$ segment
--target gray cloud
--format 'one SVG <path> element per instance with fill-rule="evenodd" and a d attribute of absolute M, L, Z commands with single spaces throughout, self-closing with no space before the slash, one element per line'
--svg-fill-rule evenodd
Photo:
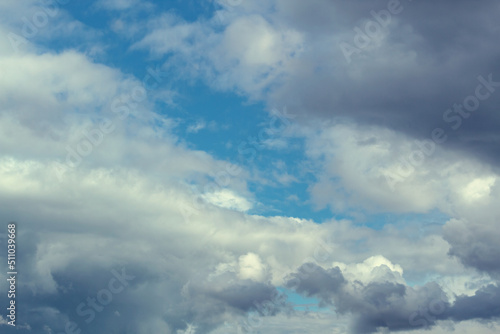
<path fill-rule="evenodd" d="M 393 331 L 415 330 L 424 328 L 428 329 L 437 325 L 439 320 L 450 320 L 457 321 L 498 319 L 500 316 L 499 285 L 491 284 L 479 289 L 471 296 L 463 295 L 457 296 L 452 305 L 440 286 L 433 282 L 421 286 L 411 287 L 403 284 L 386 281 L 363 283 L 359 281 L 346 281 L 338 267 L 328 269 L 309 263 L 302 266 L 294 273 L 290 275 L 287 285 L 302 294 L 319 298 L 323 305 L 329 304 L 340 314 L 353 314 L 350 329 L 352 333 L 373 333 L 381 329 Z"/>
<path fill-rule="evenodd" d="M 460 321 L 472 319 L 496 319 L 500 318 L 500 286 L 491 284 L 478 290 L 473 296 L 459 296 L 455 301 L 452 308 L 446 312 L 446 316 L 452 318 L 453 320 Z"/>
<path fill-rule="evenodd" d="M 500 235 L 494 223 L 489 224 L 485 223 L 466 223 L 459 221 L 452 221 L 447 223 L 444 230 L 444 238 L 449 242 L 451 246 L 449 254 L 458 258 L 464 265 L 472 267 L 478 270 L 483 271 L 497 278 L 500 278 L 500 264 L 498 259 L 500 258 L 500 247 L 498 243 Z"/>
<path fill-rule="evenodd" d="M 321 299 L 322 303 L 330 303 L 334 293 L 339 290 L 345 281 L 343 276 L 338 267 L 332 268 L 327 270 L 313 263 L 305 263 L 298 269 L 296 273 L 291 274 L 286 284 L 288 288 L 293 288 L 298 292 L 310 296 L 315 296 Z"/>
<path fill-rule="evenodd" d="M 287 284 L 298 292 L 308 296 L 314 296 L 318 298 L 325 304 L 330 304 L 340 314 L 353 314 L 350 329 L 352 333 L 374 333 L 380 328 L 392 331 L 414 330 L 435 326 L 438 320 L 450 318 L 451 314 L 460 313 L 467 314 L 467 307 L 474 307 L 473 302 L 467 304 L 459 298 L 451 308 L 448 299 L 439 285 L 435 283 L 428 283 L 420 287 L 411 287 L 403 284 L 386 281 L 373 281 L 365 284 L 359 281 L 346 281 L 338 267 L 327 269 L 311 264 L 307 264 L 308 270 L 303 265 L 296 273 L 292 274 Z M 466 319 L 482 318 L 483 314 L 479 313 Z M 457 317 L 453 317 L 458 320 L 464 320 Z"/>
<path fill-rule="evenodd" d="M 463 103 L 466 97 L 474 94 L 480 75 L 486 78 L 491 73 L 495 82 L 500 82 L 499 47 L 497 42 L 500 31 L 496 18 L 500 10 L 496 1 L 484 1 L 479 4 L 462 1 L 425 1 L 413 2 L 401 1 L 402 12 L 393 16 L 380 40 L 372 39 L 370 46 L 353 55 L 349 65 L 338 45 L 343 41 L 354 46 L 355 26 L 364 31 L 366 22 L 375 20 L 370 11 L 387 10 L 388 1 L 351 1 L 347 3 L 319 1 L 314 1 L 307 12 L 298 1 L 281 2 L 283 11 L 283 21 L 305 34 L 305 42 L 309 47 L 295 67 L 289 68 L 287 81 L 272 94 L 272 103 L 285 103 L 307 119 L 312 113 L 324 119 L 339 116 L 348 117 L 362 124 L 373 124 L 385 126 L 418 138 L 429 138 L 431 130 L 438 126 L 444 128 L 450 137 L 447 145 L 465 150 L 490 162 L 498 162 L 498 137 L 496 133 L 500 120 L 496 108 L 500 99 L 499 87 L 495 86 L 495 92 L 467 119 L 462 120 L 463 126 L 455 131 L 449 127 L 458 121 L 448 122 L 443 121 L 443 113 L 454 104 Z M 316 21 L 313 14 L 320 11 L 329 18 Z"/>

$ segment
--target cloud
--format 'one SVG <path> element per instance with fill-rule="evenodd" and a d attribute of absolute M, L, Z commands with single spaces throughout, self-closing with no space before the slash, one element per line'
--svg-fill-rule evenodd
<path fill-rule="evenodd" d="M 342 275 L 352 281 L 356 280 L 364 284 L 368 284 L 370 282 L 391 282 L 404 284 L 405 282 L 403 278 L 403 270 L 400 265 L 394 264 L 383 256 L 377 255 L 378 256 L 373 256 L 360 263 L 354 264 L 334 263 L 333 265 L 341 268 Z"/>
<path fill-rule="evenodd" d="M 150 52 L 157 55 L 173 55 L 167 62 L 165 66 L 174 67 L 183 74 L 200 77 L 219 90 L 236 90 L 246 94 L 251 94 L 253 99 L 261 96 L 262 91 L 276 80 L 282 80 L 286 68 L 301 51 L 301 36 L 292 30 L 283 30 L 272 26 L 262 15 L 237 16 L 231 15 L 232 19 L 228 21 L 226 29 L 222 32 L 217 32 L 214 22 L 199 22 L 189 23 L 171 14 L 165 14 L 153 21 L 151 28 L 141 40 L 133 45 L 132 49 L 146 49 Z M 165 36 L 175 36 L 175 38 L 165 38 Z"/>
<path fill-rule="evenodd" d="M 206 122 L 202 121 L 200 121 L 196 123 L 189 126 L 188 125 L 187 132 L 190 133 L 196 133 L 205 128 L 206 126 Z"/>
<path fill-rule="evenodd" d="M 302 130 L 306 139 L 306 152 L 315 164 L 317 181 L 309 189 L 314 202 L 320 209 L 328 205 L 334 211 L 347 211 L 353 208 L 375 212 L 427 212 L 433 209 L 438 209 L 451 216 L 473 216 L 472 211 L 476 217 L 479 210 L 473 209 L 479 205 L 484 205 L 495 211 L 491 204 L 496 197 L 495 182 L 498 176 L 494 168 L 483 162 L 459 152 L 447 150 L 431 139 L 417 140 L 392 130 L 376 126 L 359 125 L 342 120 L 321 125 L 320 130 L 312 127 L 307 130 Z M 474 200 L 480 198 L 480 203 Z"/>
<path fill-rule="evenodd" d="M 253 207 L 251 202 L 245 198 L 240 196 L 232 191 L 227 189 L 221 189 L 214 192 L 205 194 L 204 193 L 203 197 L 205 201 L 214 205 L 225 208 L 245 212 L 249 210 Z"/>
<path fill-rule="evenodd" d="M 210 131 L 215 131 L 217 128 L 217 123 L 213 121 L 207 122 L 203 120 L 199 120 L 194 123 L 195 124 L 191 124 L 187 127 L 186 132 L 189 133 L 197 133 L 202 130 L 205 129 L 212 130 Z"/>
<path fill-rule="evenodd" d="M 324 302 L 328 303 L 336 291 L 340 289 L 345 280 L 339 268 L 337 267 L 326 270 L 312 263 L 308 263 L 303 265 L 298 269 L 297 274 L 292 274 L 286 285 L 290 288 L 294 288 L 297 292 L 302 293 L 308 296 L 317 296 Z"/>
<path fill-rule="evenodd" d="M 485 222 L 468 222 L 457 220 L 452 220 L 445 225 L 444 232 L 444 238 L 451 244 L 450 254 L 457 257 L 466 265 L 472 267 L 490 274 L 497 278 L 500 273 L 500 266 L 498 262 L 498 256 L 500 256 L 500 247 L 496 241 L 499 237 L 499 233 L 495 223 L 489 224 Z"/>
<path fill-rule="evenodd" d="M 398 265 L 393 265 L 381 256 L 367 259 L 363 263 L 346 265 L 341 263 L 342 270 L 338 267 L 327 269 L 312 263 L 304 264 L 294 273 L 288 276 L 287 286 L 309 297 L 313 296 L 319 298 L 322 305 L 329 305 L 339 314 L 349 313 L 353 315 L 350 328 L 353 333 L 374 333 L 382 329 L 393 331 L 413 330 L 438 326 L 439 322 L 447 320 L 462 321 L 473 319 L 498 319 L 500 315 L 497 303 L 498 287 L 496 283 L 487 285 L 480 288 L 471 295 L 459 295 L 451 302 L 448 296 L 439 285 L 434 282 L 428 283 L 422 286 L 408 286 L 401 276 L 402 272 Z M 367 266 L 373 268 L 367 271 Z"/>
<path fill-rule="evenodd" d="M 266 275 L 266 269 L 258 255 L 254 253 L 249 253 L 239 257 L 239 270 L 238 275 L 240 279 L 248 279 L 253 280 L 257 282 L 265 281 Z"/>
<path fill-rule="evenodd" d="M 363 31 L 367 22 L 376 21 L 370 12 L 387 10 L 388 1 L 365 3 L 360 1 L 338 4 L 328 4 L 323 1 L 315 1 L 307 11 L 296 1 L 275 1 L 279 4 L 273 17 L 274 21 L 300 33 L 307 48 L 293 67 L 287 69 L 287 81 L 271 92 L 271 103 L 287 103 L 288 107 L 298 111 L 304 121 L 314 114 L 324 119 L 341 116 L 354 120 L 359 123 L 384 126 L 418 139 L 428 138 L 432 129 L 443 126 L 450 134 L 447 146 L 466 151 L 491 163 L 494 150 L 487 142 L 497 142 L 491 124 L 499 122 L 493 111 L 495 103 L 500 97 L 494 92 L 470 118 L 462 120 L 464 125 L 454 132 L 443 118 L 443 113 L 455 103 L 463 103 L 467 96 L 474 95 L 479 76 L 487 78 L 491 73 L 494 81 L 498 81 L 498 67 L 494 60 L 499 51 L 493 42 L 495 38 L 493 16 L 499 11 L 497 4 L 490 1 L 474 6 L 464 2 L 457 3 L 448 1 L 442 2 L 437 7 L 429 2 L 411 3 L 400 3 L 404 10 L 392 19 L 384 31 L 383 38 L 353 57 L 352 63 L 348 64 L 339 46 L 342 41 L 354 44 L 356 26 Z M 462 19 L 460 25 L 441 14 L 451 12 Z M 311 12 L 321 12 L 330 20 L 317 20 Z M 486 146 L 493 150 L 486 154 Z"/>
<path fill-rule="evenodd" d="M 357 280 L 347 281 L 338 267 L 328 269 L 312 264 L 307 264 L 298 269 L 297 273 L 292 275 L 287 285 L 294 288 L 298 292 L 317 297 L 325 304 L 333 305 L 335 311 L 341 314 L 351 313 L 353 317 L 351 322 L 350 329 L 353 333 L 373 333 L 381 329 L 385 329 L 393 331 L 409 330 L 423 326 L 433 326 L 449 306 L 446 295 L 436 283 L 430 283 L 420 287 L 410 287 L 403 284 L 387 281 L 363 283 Z M 430 307 L 429 305 L 436 305 L 433 310 L 433 318 L 423 320 L 417 310 Z"/>
<path fill-rule="evenodd" d="M 472 296 L 458 296 L 453 306 L 449 311 L 448 314 L 452 319 L 460 321 L 471 319 L 497 319 L 500 317 L 499 306 L 499 293 L 500 291 L 498 286 L 492 284 L 480 289 Z"/>

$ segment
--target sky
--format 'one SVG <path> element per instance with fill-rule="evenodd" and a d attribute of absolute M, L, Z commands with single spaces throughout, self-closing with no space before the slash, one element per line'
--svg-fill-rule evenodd
<path fill-rule="evenodd" d="M 361 0 L 164 0 L 22 0 L 0 2 L 0 222 L 0 258 L 5 261 L 0 274 L 0 333 L 102 334 L 350 333 L 497 333 L 500 329 L 500 112 L 500 5 L 499 1 Z M 8 225 L 16 222 L 15 322 L 8 315 L 10 282 L 7 265 Z"/>

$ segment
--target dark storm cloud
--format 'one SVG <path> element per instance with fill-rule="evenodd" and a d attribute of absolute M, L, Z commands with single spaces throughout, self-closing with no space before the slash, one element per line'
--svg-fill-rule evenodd
<path fill-rule="evenodd" d="M 175 309 L 164 316 L 173 330 L 184 330 L 187 323 L 195 323 L 199 333 L 208 333 L 219 326 L 227 319 L 227 315 L 231 314 L 237 318 L 239 316 L 243 318 L 245 314 L 256 312 L 261 316 L 271 316 L 285 310 L 290 309 L 285 296 L 281 295 L 274 286 L 249 280 L 241 280 L 233 273 L 226 272 L 213 280 L 198 282 L 193 280 L 182 289 L 184 298 L 176 305 Z"/>
<path fill-rule="evenodd" d="M 446 315 L 454 320 L 459 321 L 474 319 L 485 319 L 500 318 L 500 287 L 493 285 L 489 285 L 482 288 L 475 292 L 474 296 L 458 296 L 453 306 Z"/>
<path fill-rule="evenodd" d="M 439 285 L 433 282 L 420 286 L 412 287 L 392 282 L 372 282 L 365 284 L 358 281 L 350 282 L 346 281 L 338 268 L 327 269 L 311 264 L 307 264 L 308 270 L 303 267 L 289 277 L 288 286 L 305 295 L 319 298 L 323 303 L 332 305 L 338 313 L 344 314 L 348 313 L 353 315 L 350 329 L 354 333 L 373 333 L 381 328 L 393 331 L 427 329 L 435 325 L 441 320 L 452 320 L 457 321 L 490 319 L 500 317 L 500 290 L 498 286 L 492 285 L 479 289 L 473 296 L 458 296 L 452 306 L 448 301 L 447 297 Z"/>
<path fill-rule="evenodd" d="M 458 257 L 462 262 L 464 264 L 492 274 L 496 273 L 496 274 L 500 273 L 500 246 L 496 243 L 486 242 L 488 241 L 484 240 L 474 240 L 466 244 L 457 244 L 450 240 L 452 244 L 449 254 Z"/>
<path fill-rule="evenodd" d="M 323 303 L 328 303 L 332 300 L 333 295 L 341 286 L 346 281 L 338 267 L 332 268 L 327 270 L 313 263 L 306 263 L 301 266 L 296 273 L 291 274 L 287 282 L 287 287 L 295 289 L 298 292 L 310 296 L 315 296 L 321 299 Z"/>
<path fill-rule="evenodd" d="M 46 235 L 22 231 L 28 224 L 18 224 L 19 232 L 16 238 L 18 249 L 23 249 L 17 253 L 18 276 L 16 296 L 17 310 L 17 327 L 6 326 L 2 327 L 2 332 L 31 333 L 54 333 L 91 332 L 98 333 L 121 328 L 125 328 L 135 321 L 141 313 L 141 309 L 127 310 L 129 305 L 137 304 L 137 300 L 132 293 L 136 288 L 138 284 L 143 284 L 153 279 L 140 264 L 131 265 L 126 267 L 117 263 L 110 266 L 97 264 L 82 256 L 77 262 L 71 263 L 63 268 L 52 270 L 42 267 L 48 263 L 42 260 L 44 249 L 43 241 Z M 126 314 L 131 311 L 125 322 L 117 314 Z M 0 287 L 5 292 L 5 283 L 1 282 Z M 3 239 L 0 246 L 5 246 Z M 51 247 L 57 248 L 57 243 Z M 29 329 L 23 326 L 29 325 Z M 137 270 L 141 271 L 140 275 Z"/>
<path fill-rule="evenodd" d="M 292 69 L 286 83 L 273 94 L 272 103 L 284 103 L 305 117 L 314 114 L 326 119 L 336 116 L 345 116 L 364 124 L 374 124 L 388 127 L 418 138 L 430 138 L 432 129 L 442 127 L 448 136 L 446 144 L 476 154 L 490 162 L 500 162 L 498 129 L 500 125 L 500 114 L 498 110 L 500 97 L 500 62 L 500 25 L 498 21 L 500 7 L 497 1 L 489 0 L 479 2 L 465 1 L 401 1 L 382 32 L 367 40 L 368 46 L 362 48 L 362 38 L 356 36 L 358 27 L 364 34 L 377 20 L 370 11 L 390 13 L 391 1 L 318 1 L 306 4 L 299 1 L 282 1 L 282 12 L 287 23 L 304 33 L 309 52 L 304 53 L 299 67 Z M 473 112 L 464 112 L 465 117 L 454 111 L 453 104 L 463 104 L 467 97 L 476 95 L 478 85 L 484 86 L 478 90 L 481 96 L 487 96 Z M 351 55 L 349 64 L 340 46 L 343 42 L 360 50 Z M 484 85 L 491 73 L 493 84 Z M 450 107 L 452 111 L 443 120 L 443 115 Z"/>
<path fill-rule="evenodd" d="M 251 281 L 241 281 L 243 282 L 226 287 L 220 291 L 214 291 L 209 293 L 211 297 L 223 302 L 230 306 L 243 311 L 248 311 L 255 307 L 255 306 L 268 300 L 272 300 L 275 293 L 276 295 L 276 289 L 272 286 L 260 283 L 256 283 Z"/>
<path fill-rule="evenodd" d="M 228 273 L 210 282 L 204 280 L 208 275 L 201 266 L 198 270 L 201 278 L 191 279 L 190 284 L 185 285 L 188 280 L 183 263 L 175 263 L 171 258 L 169 268 L 160 273 L 154 268 L 145 266 L 140 260 L 131 259 L 126 262 L 112 260 L 106 252 L 102 254 L 101 263 L 86 252 L 69 263 L 64 263 L 63 257 L 53 257 L 43 253 L 50 249 L 57 249 L 57 244 L 47 245 L 47 240 L 69 239 L 70 235 L 45 233 L 21 232 L 29 224 L 18 224 L 20 231 L 17 238 L 18 244 L 22 249 L 18 256 L 19 266 L 18 291 L 16 301 L 20 306 L 18 310 L 18 327 L 16 331 L 10 326 L 2 326 L 6 333 L 44 333 L 50 329 L 54 333 L 67 333 L 66 326 L 87 333 L 103 333 L 125 331 L 141 332 L 140 324 L 157 316 L 163 318 L 173 331 L 185 330 L 188 323 L 195 324 L 199 332 L 207 333 L 221 325 L 229 315 L 244 317 L 246 312 L 258 311 L 262 316 L 275 315 L 285 307 L 286 301 L 278 298 L 278 291 L 272 285 L 246 280 L 241 280 L 233 273 Z M 0 246 L 6 249 L 5 234 L 1 233 L 0 238 Z M 0 286 L 3 291 L 7 291 L 7 281 L 1 281 Z M 32 330 L 21 327 L 27 322 Z M 57 263 L 53 268 L 49 263 Z"/>
<path fill-rule="evenodd" d="M 450 255 L 455 256 L 465 265 L 487 273 L 496 278 L 500 278 L 500 246 L 498 242 L 500 235 L 499 231 L 495 228 L 494 224 L 489 225 L 485 224 L 481 225 L 460 224 L 451 222 L 446 225 L 443 231 L 445 240 L 449 242 L 451 246 L 449 252 Z"/>
<path fill-rule="evenodd" d="M 323 304 L 331 304 L 337 312 L 343 314 L 348 313 L 352 314 L 351 331 L 355 333 L 374 333 L 381 327 L 392 331 L 413 330 L 432 327 L 440 320 L 462 321 L 467 320 L 484 320 L 500 317 L 500 288 L 495 285 L 489 285 L 478 290 L 471 296 L 459 295 L 452 305 L 448 302 L 448 298 L 438 284 L 432 282 L 420 287 L 411 287 L 392 282 L 371 282 L 366 285 L 358 281 L 350 282 L 346 281 L 338 267 L 327 269 L 309 263 L 300 267 L 296 273 L 290 275 L 287 286 L 306 296 L 319 298 Z"/>

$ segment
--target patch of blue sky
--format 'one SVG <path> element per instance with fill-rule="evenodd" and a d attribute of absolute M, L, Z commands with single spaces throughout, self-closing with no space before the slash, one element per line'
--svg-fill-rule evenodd
<path fill-rule="evenodd" d="M 176 107 L 165 107 L 165 113 L 171 117 L 178 117 L 181 122 L 175 131 L 177 135 L 184 137 L 194 149 L 206 151 L 219 159 L 227 159 L 235 163 L 240 163 L 245 167 L 245 161 L 241 159 L 238 147 L 251 136 L 256 135 L 260 129 L 259 125 L 269 116 L 261 103 L 247 104 L 246 100 L 232 93 L 216 92 L 202 83 L 190 85 L 178 83 L 175 88 L 180 94 L 180 104 Z"/>
<path fill-rule="evenodd" d="M 216 8 L 215 2 L 210 1 L 188 0 L 167 0 L 169 1 L 154 2 L 156 9 L 155 11 L 165 12 L 169 11 L 181 17 L 185 20 L 189 22 L 193 22 L 197 21 L 201 19 L 207 19 L 211 17 L 213 13 Z"/>
<path fill-rule="evenodd" d="M 329 209 L 322 209 L 318 210 L 309 198 L 308 189 L 309 184 L 306 182 L 297 182 L 287 186 L 266 186 L 256 182 L 251 182 L 249 185 L 250 190 L 255 194 L 257 199 L 262 204 L 248 212 L 265 216 L 289 216 L 304 219 L 310 219 L 317 223 L 321 223 L 334 217 Z"/>
<path fill-rule="evenodd" d="M 331 218 L 331 214 L 326 210 L 317 211 L 308 200 L 308 186 L 315 180 L 312 173 L 303 172 L 306 168 L 300 164 L 305 160 L 302 139 L 281 138 L 280 133 L 263 136 L 267 139 L 286 141 L 284 146 L 278 149 L 269 147 L 258 137 L 262 130 L 271 127 L 270 123 L 272 118 L 261 103 L 248 104 L 245 99 L 230 93 L 217 93 L 202 84 L 198 84 L 190 87 L 184 87 L 182 92 L 183 98 L 182 104 L 175 113 L 182 119 L 181 123 L 174 132 L 185 139 L 191 148 L 205 151 L 217 158 L 233 162 L 250 171 L 253 176 L 249 183 L 249 190 L 255 194 L 257 202 L 263 203 L 249 212 L 265 216 L 288 215 L 299 218 L 312 219 L 317 222 Z M 274 126 L 279 129 L 282 125 L 278 122 Z"/>
<path fill-rule="evenodd" d="M 330 308 L 326 307 L 319 307 L 320 302 L 319 299 L 312 297 L 306 297 L 293 291 L 284 287 L 277 287 L 277 290 L 281 293 L 287 296 L 287 301 L 293 305 L 294 310 L 299 311 L 321 312 L 330 313 L 334 312 Z"/>
<path fill-rule="evenodd" d="M 424 234 L 431 233 L 437 229 L 439 229 L 452 217 L 436 209 L 431 210 L 431 211 L 423 213 L 406 213 L 402 214 L 398 213 L 384 213 L 368 215 L 357 222 L 358 224 L 365 225 L 371 228 L 379 230 L 383 229 L 384 226 L 391 225 L 398 229 L 409 229 L 416 228 L 415 235 L 416 238 L 423 236 Z"/>

